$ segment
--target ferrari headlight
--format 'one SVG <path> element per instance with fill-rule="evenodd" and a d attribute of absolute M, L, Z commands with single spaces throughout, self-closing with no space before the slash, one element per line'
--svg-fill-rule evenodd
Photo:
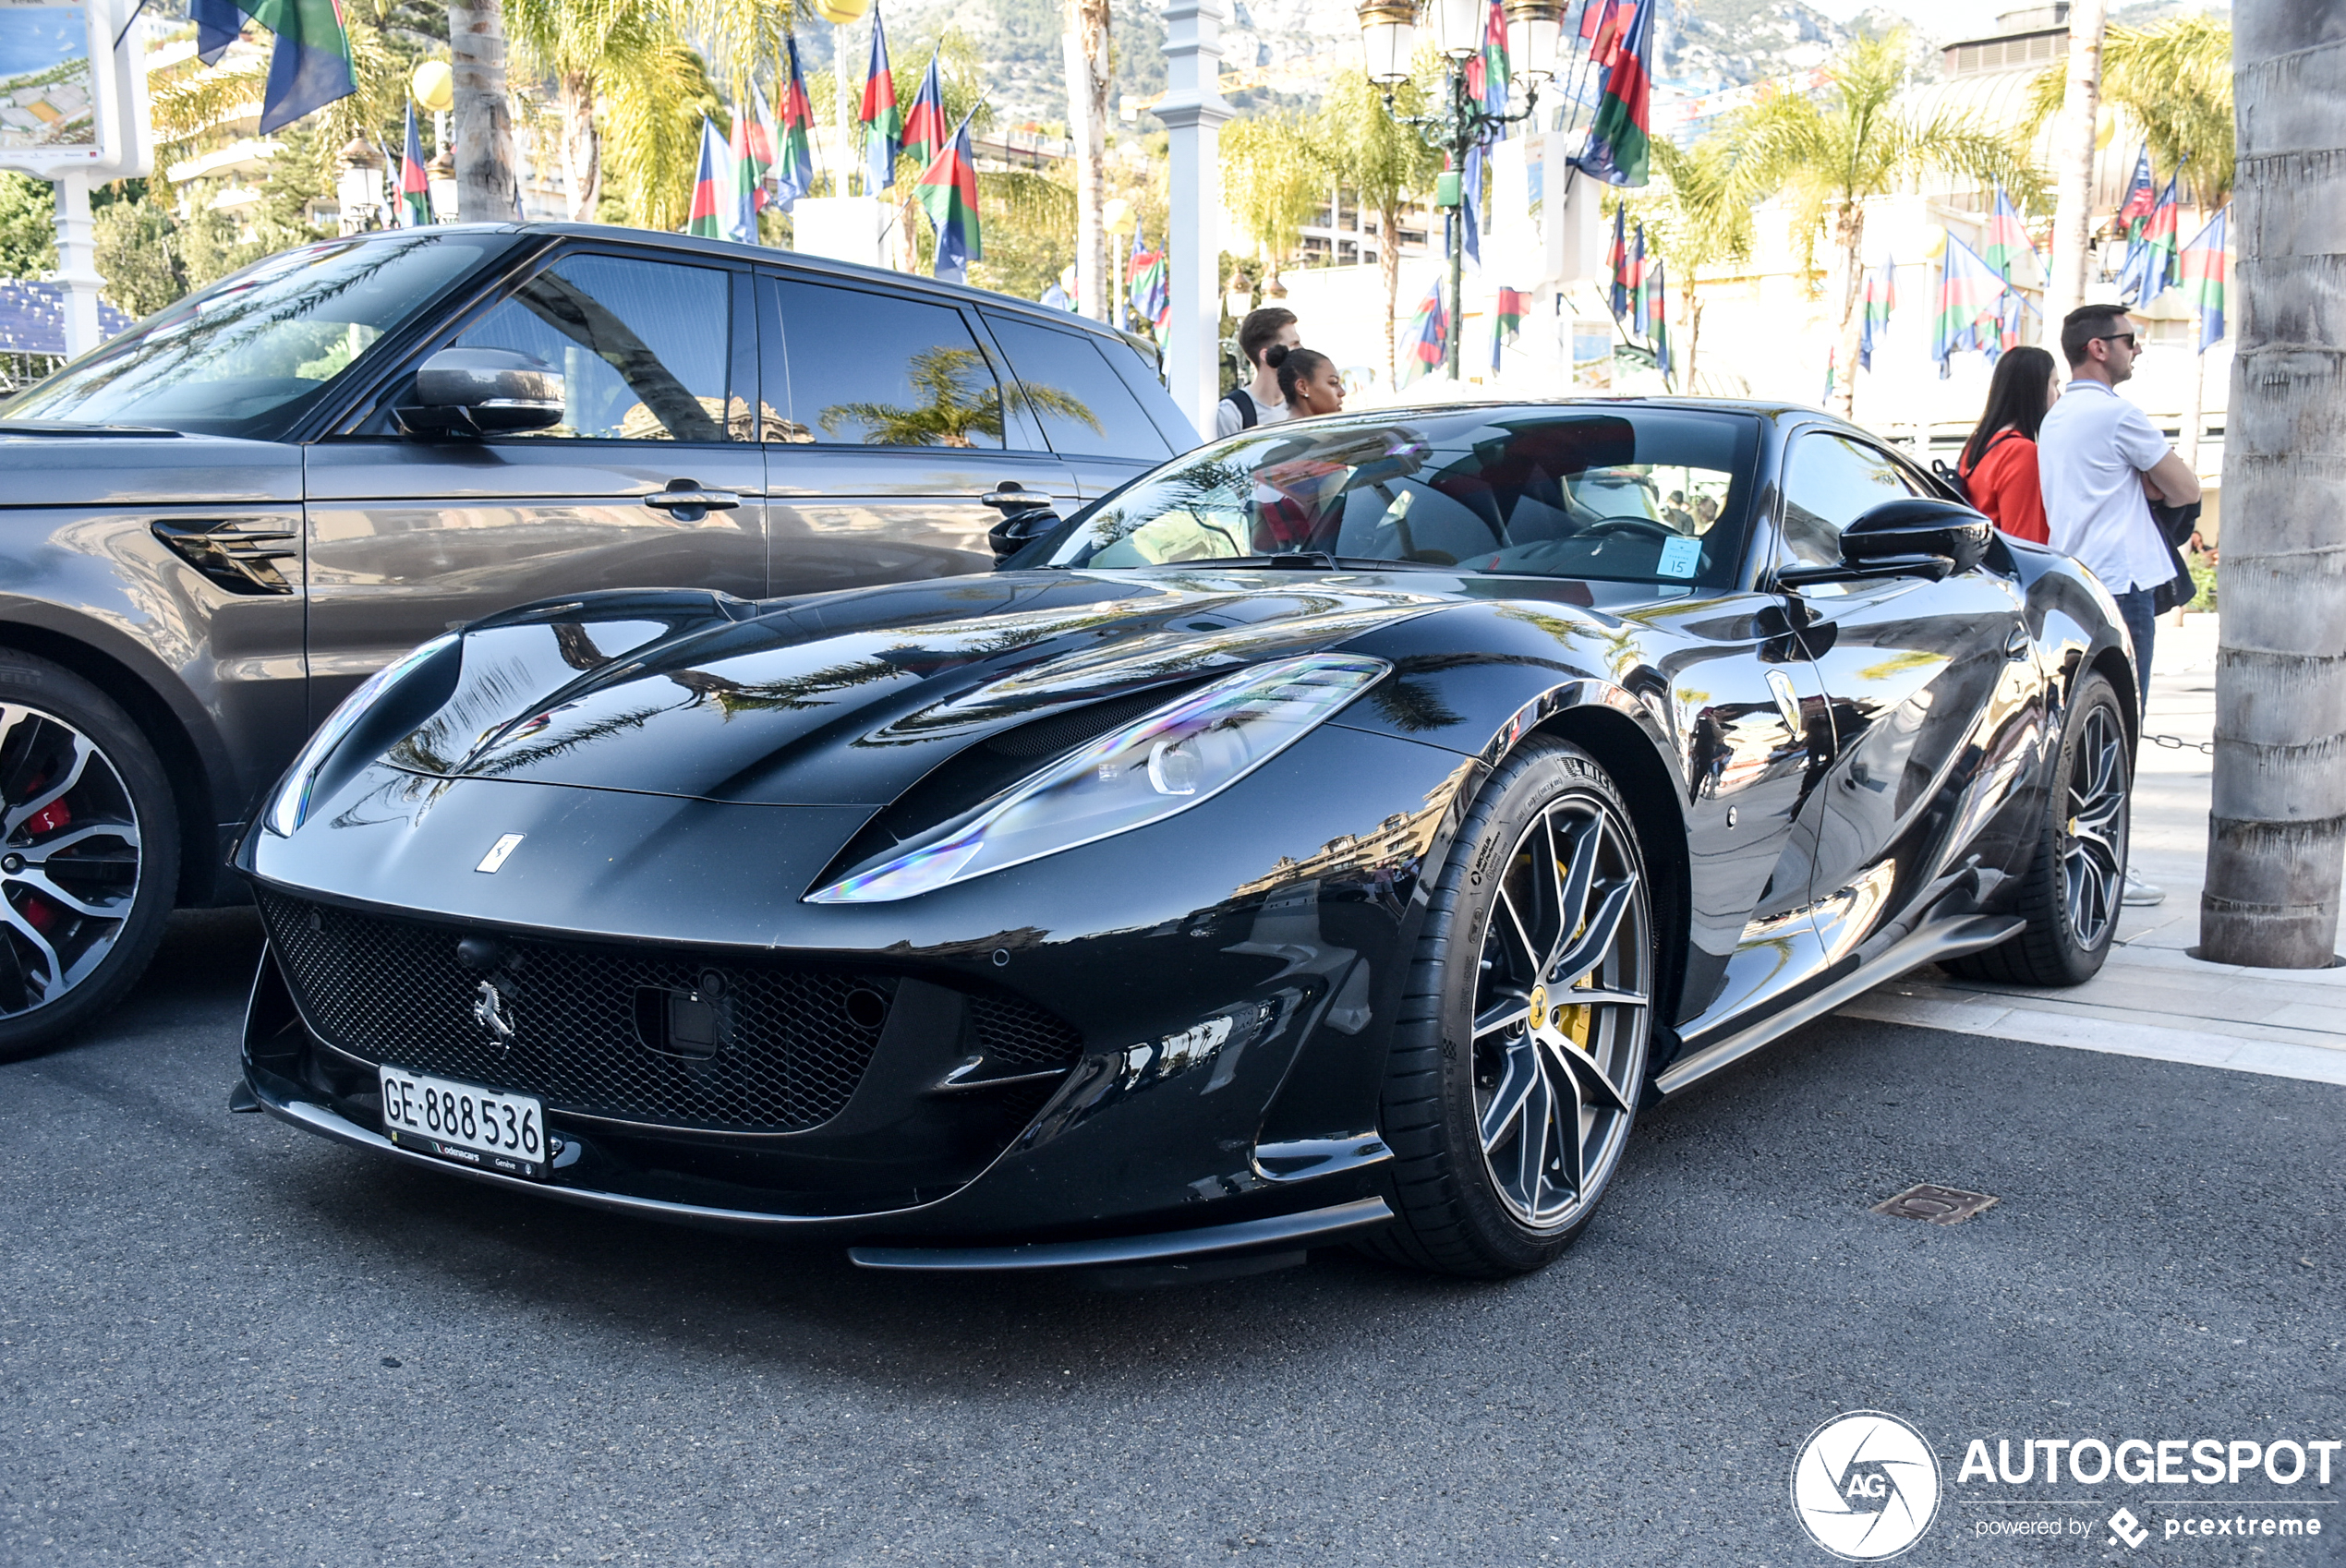
<path fill-rule="evenodd" d="M 304 821 L 317 778 L 329 758 L 370 706 L 404 677 L 460 640 L 452 633 L 419 645 L 374 673 L 345 697 L 304 746 L 279 786 L 263 816 L 264 825 L 278 835 L 289 837 Z"/>
<path fill-rule="evenodd" d="M 1081 748 L 970 813 L 948 822 L 896 856 L 805 896 L 814 903 L 879 902 L 904 899 L 1159 821 L 1201 803 L 1237 782 L 1300 740 L 1389 669 L 1385 661 L 1359 656 L 1315 654 L 1264 662 L 1190 693 Z"/>

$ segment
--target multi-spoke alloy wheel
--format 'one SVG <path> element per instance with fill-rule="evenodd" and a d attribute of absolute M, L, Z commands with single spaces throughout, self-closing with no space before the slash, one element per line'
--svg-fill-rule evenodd
<path fill-rule="evenodd" d="M 115 999 L 146 964 L 168 911 L 177 867 L 177 837 L 159 765 L 137 730 L 104 695 L 68 672 L 23 655 L 0 655 L 0 1056 L 14 1055 L 67 1031 Z"/>
<path fill-rule="evenodd" d="M 1542 738 L 1526 743 L 1482 786 L 1440 871 L 1388 1061 L 1383 1129 L 1394 1153 L 1392 1191 L 1399 1223 L 1365 1243 L 1372 1251 L 1445 1272 L 1488 1277 L 1538 1269 L 1557 1255 L 1587 1221 L 1621 1162 L 1645 1081 L 1657 975 L 1653 901 L 1633 820 L 1614 780 L 1582 750 Z"/>
<path fill-rule="evenodd" d="M 2082 948 L 2098 948 L 2108 935 L 2117 912 L 2126 859 L 2129 762 L 2123 732 L 2115 711 L 2105 706 L 2087 712 L 2069 771 L 2061 858 L 2064 886 L 2063 911 L 2072 939 Z"/>
<path fill-rule="evenodd" d="M 1594 794 L 1574 791 L 1538 813 L 1506 863 L 1480 953 L 1473 1030 L 1475 1100 L 1483 1156 L 1492 1181 L 1514 1218 L 1535 1232 L 1556 1228 L 1602 1187 L 1625 1141 L 1644 1059 L 1651 967 L 1646 900 L 1625 830 Z"/>
<path fill-rule="evenodd" d="M 1991 949 L 1946 961 L 1946 968 L 1967 978 L 2033 986 L 2077 984 L 2092 977 L 2103 964 L 2117 928 L 2123 872 L 2127 860 L 2133 757 L 2129 747 L 2125 711 L 2110 681 L 2097 672 L 2082 673 L 2071 694 L 2059 744 L 2049 759 L 2037 847 L 2004 906 L 2026 920 L 2023 929 Z"/>

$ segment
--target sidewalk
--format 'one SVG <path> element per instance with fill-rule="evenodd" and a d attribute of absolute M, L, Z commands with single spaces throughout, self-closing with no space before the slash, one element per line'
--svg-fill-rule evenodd
<path fill-rule="evenodd" d="M 2187 953 L 2197 940 L 2212 759 L 2195 748 L 2212 733 L 2218 619 L 2194 613 L 2180 630 L 2165 618 L 2159 626 L 2147 734 L 2175 737 L 2185 746 L 2142 746 L 2133 813 L 2133 866 L 2168 893 L 2160 906 L 2124 910 L 2112 952 L 2098 978 L 2075 989 L 2038 990 L 1955 979 L 1934 966 L 1923 966 L 1841 1008 L 1853 1017 L 2335 1083 L 2346 1083 L 2346 970 L 2279 971 L 2203 963 Z"/>

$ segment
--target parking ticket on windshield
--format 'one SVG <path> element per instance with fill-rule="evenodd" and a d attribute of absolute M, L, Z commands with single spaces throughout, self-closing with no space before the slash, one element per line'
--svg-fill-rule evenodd
<path fill-rule="evenodd" d="M 1685 537 L 1676 537 L 1666 541 L 1662 549 L 1656 570 L 1661 575 L 1675 578 L 1690 578 L 1699 567 L 1701 545 L 1699 539 Z"/>

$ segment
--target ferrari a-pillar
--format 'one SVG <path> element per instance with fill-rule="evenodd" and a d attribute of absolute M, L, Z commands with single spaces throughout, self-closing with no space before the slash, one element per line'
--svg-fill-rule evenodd
<path fill-rule="evenodd" d="M 1219 126 L 1233 116 L 1232 107 L 1218 93 L 1219 30 L 1223 18 L 1220 0 L 1167 0 L 1165 46 L 1169 90 L 1154 111 L 1170 132 L 1168 246 L 1170 312 L 1167 347 L 1167 383 L 1172 395 L 1201 435 L 1210 437 L 1219 394 L 1220 232 Z"/>

